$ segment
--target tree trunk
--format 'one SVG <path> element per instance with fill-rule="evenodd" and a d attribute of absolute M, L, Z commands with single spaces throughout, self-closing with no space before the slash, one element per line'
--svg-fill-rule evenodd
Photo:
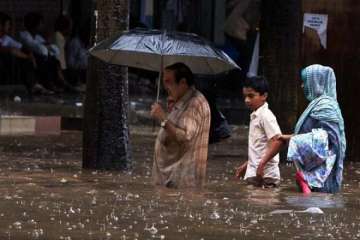
<path fill-rule="evenodd" d="M 283 133 L 293 133 L 295 124 L 299 114 L 299 97 L 301 93 L 300 84 L 300 53 L 301 15 L 301 1 L 295 0 L 272 0 L 270 1 L 262 1 L 261 36 L 261 41 L 260 50 L 263 57 L 263 72 L 269 83 L 270 88 L 269 93 L 269 98 L 270 108 L 276 116 L 279 124 Z M 280 155 L 282 162 L 287 157 L 285 148 Z"/>
<path fill-rule="evenodd" d="M 129 137 L 128 118 L 127 119 L 129 98 L 128 95 L 128 81 L 127 68 L 105 63 L 93 57 L 90 57 L 88 72 L 87 87 L 84 114 L 83 139 L 83 168 L 126 170 L 130 168 L 131 157 Z M 111 36 L 120 31 L 128 29 L 129 4 L 128 0 L 96 0 L 96 7 L 98 14 L 96 28 L 96 40 L 100 41 Z"/>
<path fill-rule="evenodd" d="M 283 132 L 288 133 L 293 132 L 294 127 L 297 119 L 299 110 L 298 108 L 300 84 L 300 50 L 301 18 L 301 1 L 295 0 L 274 0 L 270 1 L 262 1 L 261 45 L 261 55 L 264 56 L 263 61 L 263 65 L 264 73 L 269 83 L 270 87 L 269 97 L 270 107 L 278 118 L 279 124 Z"/>

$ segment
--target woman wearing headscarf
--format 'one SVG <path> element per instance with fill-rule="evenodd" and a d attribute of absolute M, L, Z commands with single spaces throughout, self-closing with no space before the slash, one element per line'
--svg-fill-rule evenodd
<path fill-rule="evenodd" d="M 279 138 L 289 141 L 289 145 L 287 157 L 288 161 L 293 161 L 297 169 L 296 180 L 298 184 L 304 193 L 309 193 L 310 191 L 332 193 L 338 192 L 341 188 L 343 168 L 343 162 L 345 157 L 346 143 L 343 117 L 337 101 L 336 84 L 336 78 L 333 69 L 329 67 L 316 64 L 309 66 L 302 70 L 301 75 L 305 97 L 310 101 L 308 106 L 299 119 L 296 125 L 294 135 L 284 135 Z"/>

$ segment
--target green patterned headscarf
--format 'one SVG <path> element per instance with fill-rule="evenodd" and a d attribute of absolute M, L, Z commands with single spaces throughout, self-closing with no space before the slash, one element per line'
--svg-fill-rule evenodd
<path fill-rule="evenodd" d="M 336 84 L 336 78 L 333 69 L 329 67 L 316 64 L 307 67 L 301 71 L 301 77 L 304 84 L 304 92 L 307 99 L 311 101 L 321 96 L 327 96 L 337 101 Z"/>
<path fill-rule="evenodd" d="M 316 64 L 307 67 L 301 71 L 301 75 L 304 86 L 304 93 L 306 97 L 310 102 L 310 103 L 298 121 L 295 128 L 295 134 L 299 131 L 306 118 L 306 117 L 310 116 L 318 120 L 330 121 L 338 123 L 343 130 L 344 126 L 342 115 L 337 101 L 336 82 L 336 78 L 333 69 L 329 67 Z"/>

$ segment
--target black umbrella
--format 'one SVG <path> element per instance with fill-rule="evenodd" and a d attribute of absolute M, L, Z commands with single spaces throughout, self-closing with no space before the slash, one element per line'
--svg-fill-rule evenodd
<path fill-rule="evenodd" d="M 157 101 L 159 96 L 159 90 L 161 75 L 163 67 L 180 61 L 190 67 L 194 74 L 216 74 L 238 68 L 235 62 L 222 51 L 213 46 L 213 44 L 195 34 L 179 32 L 171 32 L 155 30 L 142 30 L 136 29 L 129 31 L 123 32 L 113 37 L 106 39 L 90 49 L 90 53 L 95 56 L 108 63 L 121 65 L 155 71 L 159 71 L 160 74 L 158 84 L 158 88 Z"/>

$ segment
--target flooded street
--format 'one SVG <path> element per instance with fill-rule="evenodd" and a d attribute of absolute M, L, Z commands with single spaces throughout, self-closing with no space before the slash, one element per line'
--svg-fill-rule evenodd
<path fill-rule="evenodd" d="M 155 138 L 149 130 L 135 129 L 132 134 L 132 144 L 134 164 L 134 171 L 129 173 L 94 171 L 82 170 L 81 165 L 81 132 L 63 132 L 61 136 L 52 136 L 36 137 L 32 136 L 0 137 L 0 239 L 60 239 L 64 240 L 83 239 L 195 239 L 200 240 L 241 239 L 360 239 L 360 164 L 347 164 L 344 171 L 345 179 L 342 193 L 334 195 L 316 194 L 306 197 L 298 193 L 292 176 L 293 172 L 291 166 L 281 165 L 283 181 L 279 189 L 262 189 L 251 187 L 233 179 L 234 169 L 240 162 L 246 160 L 247 128 L 238 128 L 236 137 L 215 145 L 211 145 L 208 166 L 208 183 L 203 191 L 170 190 L 153 186 L 151 182 L 152 152 Z"/>

